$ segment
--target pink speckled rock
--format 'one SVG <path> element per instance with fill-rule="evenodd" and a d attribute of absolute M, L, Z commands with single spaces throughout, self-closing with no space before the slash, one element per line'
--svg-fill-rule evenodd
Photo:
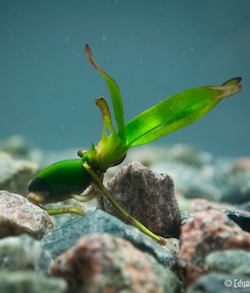
<path fill-rule="evenodd" d="M 20 195 L 1 190 L 0 193 L 0 239 L 9 236 L 16 236 L 24 233 L 29 235 L 36 239 L 40 239 L 51 230 L 55 227 L 55 223 L 52 221 L 47 213 L 39 207 L 29 202 L 27 199 Z"/>
<path fill-rule="evenodd" d="M 70 292 L 112 293 L 123 292 L 157 293 L 164 292 L 163 287 L 159 284 L 155 275 L 151 268 L 150 262 L 146 259 L 142 252 L 135 248 L 130 242 L 119 237 L 113 238 L 108 234 L 94 234 L 80 238 L 76 244 L 60 256 L 56 258 L 52 266 L 52 274 L 56 276 L 60 276 L 64 278 L 68 281 Z"/>
<path fill-rule="evenodd" d="M 216 202 L 209 201 L 205 199 L 200 198 L 196 198 L 191 201 L 190 210 L 195 212 L 211 210 L 212 209 L 217 210 L 228 209 L 232 209 L 236 211 L 241 212 L 248 214 L 250 214 L 250 212 L 239 209 L 232 205 L 227 204 L 223 204 Z"/>
<path fill-rule="evenodd" d="M 180 217 L 180 211 L 174 195 L 174 184 L 172 178 L 166 174 L 159 175 L 159 174 L 152 171 L 140 163 L 136 161 L 119 170 L 115 176 L 106 184 L 106 187 L 119 204 L 132 216 L 143 224 L 154 233 L 164 237 L 171 236 L 177 237 L 179 235 Z M 117 217 L 127 223 L 124 219 L 113 207 L 107 200 L 105 206 L 107 212 Z"/>
<path fill-rule="evenodd" d="M 205 257 L 211 252 L 227 249 L 241 249 L 250 250 L 250 234 L 242 230 L 236 223 L 229 219 L 227 215 L 221 212 L 214 210 L 198 213 L 194 218 L 189 219 L 181 228 L 180 250 L 178 254 L 179 262 L 180 266 L 184 269 L 186 277 L 186 282 L 190 283 L 194 281 L 205 272 L 207 271 L 204 261 Z"/>

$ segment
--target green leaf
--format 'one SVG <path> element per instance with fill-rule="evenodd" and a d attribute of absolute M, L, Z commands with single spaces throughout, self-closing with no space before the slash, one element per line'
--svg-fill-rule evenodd
<path fill-rule="evenodd" d="M 142 145 L 150 142 L 188 125 L 202 117 L 220 102 L 224 98 L 235 94 L 241 90 L 242 86 L 238 84 L 239 80 L 236 78 L 224 83 L 221 87 L 210 86 L 193 88 L 179 93 L 169 98 L 144 112 L 132 120 L 126 125 L 127 139 L 127 146 L 132 147 Z"/>
<path fill-rule="evenodd" d="M 113 127 L 111 119 L 111 115 L 110 112 L 109 107 L 105 99 L 103 97 L 101 98 L 96 99 L 96 104 L 100 109 L 101 110 L 104 122 L 103 136 L 106 139 L 107 136 L 105 131 L 105 127 L 107 126 L 113 135 L 117 137 L 117 134 Z"/>
<path fill-rule="evenodd" d="M 113 105 L 115 117 L 116 122 L 118 131 L 118 135 L 120 139 L 123 144 L 126 144 L 126 135 L 124 117 L 123 109 L 123 105 L 121 95 L 118 87 L 115 81 L 95 62 L 90 49 L 88 45 L 89 44 L 86 44 L 85 49 L 85 53 L 88 60 L 93 67 L 98 70 L 105 79 L 107 83 L 110 93 Z"/>

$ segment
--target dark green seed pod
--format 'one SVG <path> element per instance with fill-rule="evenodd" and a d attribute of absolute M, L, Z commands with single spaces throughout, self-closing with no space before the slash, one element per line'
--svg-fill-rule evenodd
<path fill-rule="evenodd" d="M 65 200 L 71 198 L 71 194 L 79 194 L 85 190 L 90 184 L 92 180 L 92 178 L 86 170 L 82 167 L 83 161 L 82 159 L 76 159 L 74 160 L 69 160 L 61 161 L 51 165 L 39 173 L 31 182 L 28 187 L 29 193 L 29 200 L 37 204 L 46 204 Z"/>

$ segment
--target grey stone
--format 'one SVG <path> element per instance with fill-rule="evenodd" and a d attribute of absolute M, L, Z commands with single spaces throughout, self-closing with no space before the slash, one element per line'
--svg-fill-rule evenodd
<path fill-rule="evenodd" d="M 174 179 L 176 191 L 188 198 L 203 198 L 214 201 L 218 201 L 229 187 L 235 179 L 235 174 L 233 173 L 234 161 L 232 158 L 219 157 L 215 159 L 211 154 L 197 150 L 192 147 L 183 145 L 176 145 L 169 149 L 165 149 L 164 157 L 160 152 L 161 156 L 159 160 L 154 160 L 149 166 L 149 168 L 160 174 L 165 173 L 169 174 Z"/>
<path fill-rule="evenodd" d="M 249 293 L 250 291 L 250 287 L 249 289 L 250 284 L 249 279 L 243 278 L 245 277 L 234 275 L 228 274 L 212 273 L 208 273 L 210 274 L 206 274 L 199 278 L 196 282 L 187 287 L 186 293 L 233 293 L 238 292 Z"/>
<path fill-rule="evenodd" d="M 181 223 L 182 225 L 186 223 L 189 218 L 193 218 L 198 212 L 188 211 L 183 211 L 181 215 Z"/>
<path fill-rule="evenodd" d="M 145 257 L 148 258 L 151 264 L 151 267 L 154 273 L 157 277 L 157 278 L 162 285 L 164 289 L 164 292 L 171 293 L 169 292 L 178 293 L 180 292 L 181 285 L 182 285 L 180 280 L 177 277 L 171 270 L 166 268 L 162 265 L 158 263 L 155 259 L 155 258 L 150 255 L 145 253 Z"/>
<path fill-rule="evenodd" d="M 222 209 L 221 211 L 227 214 L 229 218 L 233 220 L 235 222 L 244 230 L 250 232 L 250 214 L 248 213 L 247 213 L 236 211 L 232 209 Z"/>
<path fill-rule="evenodd" d="M 61 278 L 52 277 L 48 277 L 38 274 L 35 272 L 24 272 L 20 271 L 10 272 L 2 272 L 1 270 L 0 277 L 0 292 L 3 293 L 49 293 L 53 292 L 54 293 L 67 293 L 67 284 L 65 280 Z"/>
<path fill-rule="evenodd" d="M 112 235 L 121 237 L 128 240 L 136 247 L 141 250 L 150 254 L 157 259 L 158 262 L 171 268 L 175 265 L 176 261 L 171 253 L 135 227 L 127 225 L 122 222 L 118 219 L 100 210 L 96 210 L 96 211 L 83 217 L 78 218 L 67 222 L 56 228 L 42 238 L 42 244 L 45 249 L 49 250 L 53 258 L 55 258 L 76 243 L 81 236 L 89 235 L 95 233 L 108 233 Z"/>
<path fill-rule="evenodd" d="M 187 198 L 197 198 L 195 197 L 203 198 L 214 201 L 217 201 L 222 195 L 222 186 L 225 186 L 226 183 L 224 179 L 224 175 L 220 174 L 212 175 L 208 176 L 207 174 L 208 172 L 186 163 L 180 162 L 171 161 L 169 162 L 159 162 L 149 167 L 153 170 L 158 173 L 166 173 L 170 175 L 174 179 L 175 187 L 176 191 L 182 194 Z M 207 169 L 212 166 L 206 166 Z M 220 184 L 216 183 L 220 180 Z M 216 177 L 216 182 L 214 181 Z M 202 168 L 205 169 L 205 166 Z"/>
<path fill-rule="evenodd" d="M 46 275 L 50 275 L 50 267 L 52 259 L 51 258 L 49 252 L 44 250 L 40 242 L 35 240 L 27 235 L 22 235 L 17 237 L 7 237 L 0 240 L 0 269 L 5 271 L 28 270 L 33 270 Z"/>
<path fill-rule="evenodd" d="M 240 275 L 250 277 L 250 252 L 240 249 L 236 250 L 229 250 L 214 252 L 210 253 L 206 258 L 205 262 L 210 272 L 211 271 L 215 271 L 223 273 L 229 273 L 232 275 Z"/>
<path fill-rule="evenodd" d="M 239 209 L 250 212 L 250 201 L 247 201 L 247 202 L 240 204 L 236 204 L 235 206 Z"/>
<path fill-rule="evenodd" d="M 4 151 L 13 156 L 14 157 L 29 158 L 30 148 L 28 144 L 28 143 L 23 136 L 19 135 L 14 135 L 0 142 L 0 150 Z"/>
<path fill-rule="evenodd" d="M 34 177 L 36 173 L 38 168 L 37 164 L 30 162 L 26 160 L 13 159 L 10 155 L 5 152 L 0 152 L 0 189 L 4 190 L 8 190 L 9 192 L 18 193 L 23 195 L 27 195 L 28 191 L 27 186 L 30 180 Z"/>
<path fill-rule="evenodd" d="M 218 200 L 221 196 L 221 190 L 217 187 L 213 185 L 209 182 L 207 182 L 201 178 L 198 180 L 195 179 L 196 177 L 194 179 L 194 180 L 185 186 L 185 188 L 186 190 L 184 194 L 186 198 L 202 198 L 214 201 L 218 201 Z"/>
<path fill-rule="evenodd" d="M 250 193 L 250 173 L 245 173 L 247 174 L 244 174 L 235 180 L 231 186 L 226 190 L 221 198 L 221 202 L 222 201 L 241 204 L 245 202 L 249 201 Z"/>

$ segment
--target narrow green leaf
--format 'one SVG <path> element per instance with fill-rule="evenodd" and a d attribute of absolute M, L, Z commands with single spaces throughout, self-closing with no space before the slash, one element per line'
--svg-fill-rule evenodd
<path fill-rule="evenodd" d="M 132 147 L 148 143 L 190 124 L 203 116 L 219 103 L 224 98 L 233 95 L 240 91 L 242 86 L 233 79 L 225 83 L 225 85 L 218 87 L 199 87 L 187 90 L 177 94 L 169 98 L 144 112 L 132 120 L 126 125 L 127 139 L 127 146 Z"/>
<path fill-rule="evenodd" d="M 118 87 L 115 81 L 95 62 L 90 49 L 88 45 L 89 44 L 86 44 L 85 49 L 85 53 L 88 60 L 93 67 L 98 70 L 105 79 L 107 83 L 110 93 L 113 105 L 115 117 L 116 122 L 118 131 L 118 135 L 123 144 L 127 143 L 126 142 L 126 135 L 124 117 L 123 109 L 123 105 L 121 95 Z"/>
<path fill-rule="evenodd" d="M 111 119 L 111 115 L 110 112 L 109 107 L 105 99 L 103 97 L 101 98 L 96 99 L 96 104 L 100 109 L 101 110 L 104 122 L 104 133 L 105 131 L 105 130 L 106 125 L 114 136 L 117 136 L 117 134 L 113 127 Z"/>

